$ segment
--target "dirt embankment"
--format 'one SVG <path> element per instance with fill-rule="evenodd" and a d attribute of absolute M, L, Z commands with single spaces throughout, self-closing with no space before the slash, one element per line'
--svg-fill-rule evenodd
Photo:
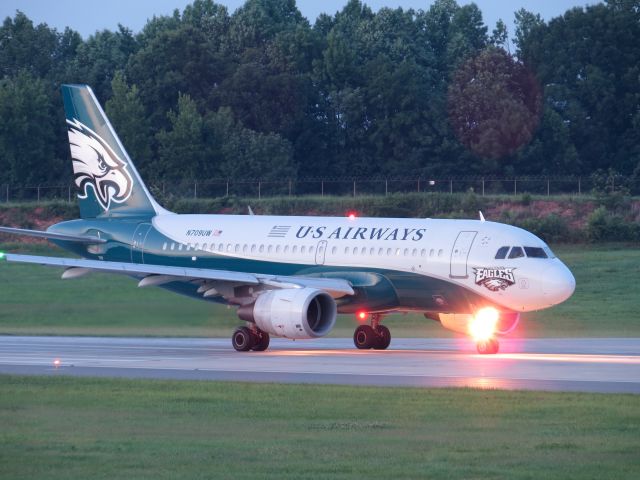
<path fill-rule="evenodd" d="M 551 242 L 616 241 L 640 241 L 640 199 L 600 199 L 580 197 L 561 199 L 533 198 L 526 196 L 510 198 L 469 195 L 428 195 L 408 194 L 383 197 L 307 197 L 247 199 L 236 198 L 187 200 L 182 199 L 166 206 L 171 210 L 179 213 L 246 214 L 248 204 L 258 214 L 283 215 L 312 215 L 343 216 L 348 211 L 355 211 L 365 216 L 380 217 L 455 218 L 466 218 L 477 219 L 479 209 L 488 220 L 520 226 Z M 0 225 L 5 226 L 43 230 L 55 223 L 79 217 L 78 206 L 74 203 L 59 202 L 41 205 L 0 205 Z M 0 235 L 0 242 L 16 241 L 16 236 Z M 43 241 L 22 237 L 19 241 L 38 243 Z"/>

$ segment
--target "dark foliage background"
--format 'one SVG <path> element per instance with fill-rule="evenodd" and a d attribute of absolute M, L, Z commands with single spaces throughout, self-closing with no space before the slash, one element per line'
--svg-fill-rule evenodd
<path fill-rule="evenodd" d="M 117 31 L 103 31 L 84 39 L 70 28 L 62 32 L 34 23 L 20 12 L 0 26 L 0 184 L 68 183 L 71 173 L 59 87 L 62 82 L 91 84 L 143 176 L 151 182 L 176 179 L 341 177 L 487 175 L 589 175 L 599 171 L 637 179 L 640 175 L 640 0 L 612 0 L 590 7 L 573 9 L 547 23 L 534 13 L 519 10 L 512 45 L 502 21 L 489 31 L 476 4 L 460 5 L 454 0 L 438 0 L 426 11 L 382 8 L 377 14 L 358 0 L 352 0 L 335 16 L 321 15 L 313 25 L 299 13 L 294 0 L 249 0 L 233 13 L 210 0 L 196 0 L 181 12 L 151 19 L 137 35 L 121 25 Z"/>

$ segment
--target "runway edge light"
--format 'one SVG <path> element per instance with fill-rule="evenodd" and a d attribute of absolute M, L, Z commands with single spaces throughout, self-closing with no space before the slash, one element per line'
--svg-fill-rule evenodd
<path fill-rule="evenodd" d="M 4 260 L 6 259 L 5 254 L 4 252 L 0 251 L 0 260 Z"/>

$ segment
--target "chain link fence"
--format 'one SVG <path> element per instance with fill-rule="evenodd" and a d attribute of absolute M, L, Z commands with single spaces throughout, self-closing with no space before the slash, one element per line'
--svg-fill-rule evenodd
<path fill-rule="evenodd" d="M 166 181 L 148 184 L 152 193 L 163 198 L 218 198 L 228 196 L 255 198 L 285 196 L 343 196 L 388 195 L 398 193 L 430 193 L 453 194 L 472 192 L 478 195 L 501 195 L 514 196 L 527 194 L 539 196 L 570 195 L 574 196 L 591 195 L 595 189 L 604 187 L 590 177 L 521 177 L 505 178 L 460 177 L 454 178 L 334 178 L 269 180 L 251 179 L 222 179 Z M 18 185 L 2 184 L 0 188 L 0 202 L 41 202 L 54 200 L 75 201 L 75 188 L 74 184 L 60 185 Z M 627 180 L 616 185 L 614 180 L 605 186 L 609 192 L 619 191 L 633 195 L 640 195 L 640 181 Z"/>

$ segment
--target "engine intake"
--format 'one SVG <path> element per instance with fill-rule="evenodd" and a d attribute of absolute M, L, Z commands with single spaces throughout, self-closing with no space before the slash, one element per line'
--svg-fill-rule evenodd
<path fill-rule="evenodd" d="M 334 299 L 324 291 L 310 288 L 292 289 L 273 290 L 260 294 L 253 304 L 239 307 L 237 313 L 242 320 L 253 322 L 262 330 L 274 335 L 294 339 L 308 339 L 322 337 L 329 333 L 335 324 L 337 312 L 337 308 Z"/>

